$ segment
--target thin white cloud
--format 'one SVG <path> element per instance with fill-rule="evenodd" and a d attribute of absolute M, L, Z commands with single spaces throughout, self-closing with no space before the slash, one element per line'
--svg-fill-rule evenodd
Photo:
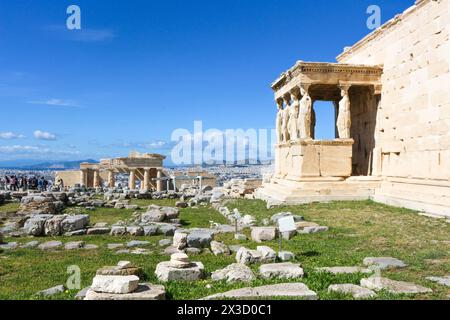
<path fill-rule="evenodd" d="M 28 154 L 43 155 L 41 154 L 52 155 L 77 155 L 81 153 L 76 150 L 53 150 L 47 147 L 24 145 L 12 145 L 10 146 L 0 146 L 0 154 L 19 155 Z"/>
<path fill-rule="evenodd" d="M 66 100 L 62 99 L 52 98 L 52 99 L 37 101 L 29 101 L 28 103 L 32 104 L 45 105 L 51 106 L 70 107 L 79 107 L 79 106 L 75 101 L 71 100 Z"/>
<path fill-rule="evenodd" d="M 13 132 L 7 131 L 9 132 L 0 132 L 0 139 L 12 140 L 13 139 L 20 139 L 25 138 L 25 136 L 21 134 L 17 134 Z"/>
<path fill-rule="evenodd" d="M 56 135 L 49 132 L 41 131 L 42 130 L 37 130 L 33 132 L 35 138 L 39 140 L 44 140 L 53 141 L 57 139 L 57 137 Z"/>

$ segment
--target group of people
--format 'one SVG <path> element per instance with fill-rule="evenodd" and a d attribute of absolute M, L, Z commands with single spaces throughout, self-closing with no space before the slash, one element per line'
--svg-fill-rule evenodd
<path fill-rule="evenodd" d="M 0 179 L 0 190 L 15 191 L 23 191 L 32 190 L 47 191 L 51 190 L 53 185 L 52 181 L 46 179 L 42 175 L 41 177 L 31 176 L 31 177 L 11 175 L 6 175 Z M 58 187 L 63 188 L 63 182 L 58 180 Z"/>

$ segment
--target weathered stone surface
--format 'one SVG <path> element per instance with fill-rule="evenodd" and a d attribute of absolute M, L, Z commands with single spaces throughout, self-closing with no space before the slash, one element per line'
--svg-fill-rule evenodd
<path fill-rule="evenodd" d="M 83 241 L 77 241 L 73 242 L 69 242 L 64 245 L 64 249 L 67 250 L 74 250 L 82 248 L 85 244 L 85 242 Z"/>
<path fill-rule="evenodd" d="M 230 250 L 227 245 L 221 242 L 213 241 L 211 241 L 211 250 L 214 255 L 229 255 L 231 254 Z"/>
<path fill-rule="evenodd" d="M 236 260 L 238 263 L 245 264 L 251 264 L 260 262 L 262 258 L 262 253 L 256 250 L 251 250 L 244 247 L 242 247 L 237 251 L 236 256 Z"/>
<path fill-rule="evenodd" d="M 300 265 L 301 264 L 285 263 L 275 263 L 271 264 L 264 264 L 259 267 L 259 271 L 262 277 L 267 278 L 277 278 L 292 279 L 302 277 L 304 276 L 304 272 Z"/>
<path fill-rule="evenodd" d="M 49 242 L 45 242 L 38 245 L 38 248 L 42 250 L 54 250 L 60 248 L 63 244 L 62 242 L 58 241 L 47 241 Z"/>
<path fill-rule="evenodd" d="M 75 300 L 84 300 L 88 291 L 89 289 L 90 291 L 90 287 L 85 287 L 87 288 L 84 288 L 77 293 L 75 297 Z"/>
<path fill-rule="evenodd" d="M 163 239 L 158 242 L 159 244 L 159 246 L 164 247 L 170 246 L 172 244 L 172 240 L 168 239 Z"/>
<path fill-rule="evenodd" d="M 176 232 L 173 237 L 173 247 L 174 247 L 178 250 L 182 250 L 186 248 L 188 244 L 187 243 L 187 236 L 189 236 L 185 233 L 180 232 Z"/>
<path fill-rule="evenodd" d="M 278 253 L 278 258 L 282 261 L 284 262 L 289 261 L 294 259 L 295 257 L 294 253 L 293 253 L 289 251 L 282 251 Z"/>
<path fill-rule="evenodd" d="M 89 289 L 86 293 L 84 300 L 165 300 L 165 290 L 164 286 L 160 285 L 156 285 L 145 283 L 141 283 L 135 291 L 131 293 L 124 294 L 99 293 Z"/>
<path fill-rule="evenodd" d="M 102 293 L 106 293 L 123 294 L 130 293 L 134 291 L 138 288 L 139 280 L 138 276 L 120 276 L 96 275 L 93 280 L 93 282 L 91 286 L 91 290 Z"/>
<path fill-rule="evenodd" d="M 122 268 L 118 266 L 106 266 L 97 270 L 96 273 L 98 275 L 102 275 L 123 276 L 127 276 L 132 275 L 139 276 L 140 274 L 140 269 L 138 268 L 132 267 L 126 268 Z"/>
<path fill-rule="evenodd" d="M 46 296 L 46 297 L 55 295 L 61 293 L 65 291 L 65 289 L 63 285 L 60 285 L 44 290 L 38 292 L 37 295 Z"/>
<path fill-rule="evenodd" d="M 172 281 L 196 281 L 205 278 L 204 265 L 200 262 L 192 262 L 191 267 L 185 268 L 175 268 L 171 265 L 171 261 L 165 261 L 167 262 L 162 262 L 157 265 L 155 273 L 158 279 L 163 282 Z"/>
<path fill-rule="evenodd" d="M 403 268 L 407 266 L 404 262 L 398 259 L 390 257 L 368 257 L 363 260 L 363 264 L 372 268 L 379 269 L 384 270 L 382 269 L 395 268 Z"/>
<path fill-rule="evenodd" d="M 251 231 L 251 236 L 252 240 L 258 242 L 258 243 L 266 241 L 271 241 L 275 239 L 276 237 L 277 232 L 275 227 L 253 227 Z"/>
<path fill-rule="evenodd" d="M 107 244 L 107 248 L 110 249 L 115 249 L 119 248 L 124 247 L 124 244 L 120 243 L 110 243 L 112 244 Z"/>
<path fill-rule="evenodd" d="M 143 227 L 145 237 L 146 236 L 152 236 L 157 234 L 158 230 L 158 226 L 156 225 L 147 225 Z"/>
<path fill-rule="evenodd" d="M 128 246 L 126 247 L 131 247 L 146 246 L 150 244 L 150 242 L 149 241 L 145 241 L 131 240 L 133 241 L 129 241 L 126 245 Z"/>
<path fill-rule="evenodd" d="M 179 215 L 179 209 L 175 207 L 162 207 L 161 206 L 160 211 L 163 212 L 168 220 L 175 219 L 177 219 Z"/>
<path fill-rule="evenodd" d="M 329 228 L 325 226 L 319 226 L 317 227 L 306 227 L 302 229 L 298 230 L 297 229 L 297 233 L 302 234 L 311 234 L 315 233 L 324 232 L 329 230 Z"/>
<path fill-rule="evenodd" d="M 247 240 L 247 236 L 245 234 L 241 234 L 237 233 L 239 234 L 235 234 L 235 240 L 241 241 L 245 241 Z"/>
<path fill-rule="evenodd" d="M 293 217 L 295 222 L 298 222 L 303 221 L 303 217 L 296 215 L 290 212 L 280 212 L 282 213 L 278 213 L 272 216 L 270 220 L 275 224 L 277 223 L 279 219 L 292 216 Z"/>
<path fill-rule="evenodd" d="M 54 216 L 50 215 L 34 215 L 25 222 L 24 227 L 25 232 L 29 235 L 36 236 L 40 236 L 44 235 L 44 227 L 46 220 L 50 218 Z"/>
<path fill-rule="evenodd" d="M 249 288 L 245 288 L 239 289 L 217 294 L 204 298 L 204 300 L 225 299 L 256 299 L 275 298 L 286 297 L 302 299 L 307 300 L 317 300 L 318 298 L 317 294 L 309 289 L 305 284 L 301 283 L 289 283 L 285 284 L 280 284 L 263 286 L 259 287 Z"/>
<path fill-rule="evenodd" d="M 78 230 L 67 232 L 64 233 L 64 236 L 76 236 L 85 235 L 87 230 L 85 229 L 81 229 L 79 230 Z"/>
<path fill-rule="evenodd" d="M 328 267 L 316 268 L 316 271 L 321 272 L 326 272 L 334 274 L 345 274 L 364 273 L 371 273 L 374 271 L 373 270 L 356 266 L 352 267 L 347 267 L 345 266 L 341 267 L 337 266 L 339 267 Z"/>
<path fill-rule="evenodd" d="M 39 241 L 31 241 L 29 242 L 28 242 L 22 245 L 21 248 L 26 248 L 24 249 L 30 248 L 34 248 L 38 246 L 39 245 Z"/>
<path fill-rule="evenodd" d="M 144 236 L 144 229 L 142 227 L 138 226 L 128 226 L 126 229 L 128 233 L 132 236 Z"/>
<path fill-rule="evenodd" d="M 64 220 L 66 216 L 64 215 L 58 215 L 50 218 L 45 221 L 44 227 L 44 231 L 45 235 L 50 236 L 58 236 L 62 234 L 62 229 L 61 224 L 63 220 Z"/>
<path fill-rule="evenodd" d="M 352 295 L 353 298 L 358 299 L 367 299 L 374 298 L 378 295 L 375 292 L 367 288 L 352 284 L 333 284 L 335 285 L 331 285 L 327 288 L 329 293 L 333 292 Z"/>
<path fill-rule="evenodd" d="M 126 234 L 127 232 L 127 228 L 124 226 L 117 226 L 115 225 L 111 227 L 110 235 L 113 236 L 121 236 Z"/>
<path fill-rule="evenodd" d="M 158 224 L 158 229 L 157 233 L 166 236 L 173 236 L 177 228 L 176 227 L 176 226 L 169 224 L 166 223 L 162 224 Z"/>
<path fill-rule="evenodd" d="M 75 215 L 71 216 L 67 216 L 61 223 L 62 232 L 69 232 L 78 230 L 83 229 L 87 227 L 89 223 L 89 215 Z"/>
<path fill-rule="evenodd" d="M 166 219 L 166 214 L 158 210 L 159 211 L 154 210 L 154 211 L 147 212 L 141 215 L 141 222 L 145 223 L 162 222 Z"/>
<path fill-rule="evenodd" d="M 87 234 L 90 235 L 96 235 L 109 234 L 111 230 L 109 229 L 111 228 L 94 228 L 96 227 L 87 229 Z"/>
<path fill-rule="evenodd" d="M 211 242 L 213 239 L 213 237 L 211 233 L 200 231 L 195 231 L 190 233 L 187 237 L 187 242 L 189 247 L 201 248 L 205 248 L 209 247 Z"/>
<path fill-rule="evenodd" d="M 439 277 L 427 277 L 426 279 L 437 283 L 441 285 L 448 286 L 450 287 L 450 274 L 449 276 Z"/>
<path fill-rule="evenodd" d="M 361 279 L 361 286 L 377 291 L 381 290 L 385 290 L 391 293 L 396 294 L 408 294 L 429 293 L 433 290 L 415 284 L 401 281 L 397 281 L 382 277 L 375 276 L 372 277 Z"/>
<path fill-rule="evenodd" d="M 261 260 L 259 261 L 266 263 L 275 262 L 277 256 L 275 251 L 271 248 L 266 246 L 258 246 L 257 249 L 257 251 L 261 253 Z"/>
<path fill-rule="evenodd" d="M 8 243 L 0 244 L 0 249 L 8 250 L 12 250 L 17 248 L 19 244 L 16 242 L 10 242 Z"/>
<path fill-rule="evenodd" d="M 214 281 L 218 281 L 225 280 L 230 283 L 233 282 L 249 282 L 255 280 L 256 278 L 252 270 L 244 264 L 236 263 L 229 265 L 223 269 L 218 270 L 212 273 L 211 278 Z"/>
<path fill-rule="evenodd" d="M 188 203 L 186 202 L 181 201 L 177 201 L 176 204 L 175 204 L 177 208 L 186 208 L 188 207 Z"/>

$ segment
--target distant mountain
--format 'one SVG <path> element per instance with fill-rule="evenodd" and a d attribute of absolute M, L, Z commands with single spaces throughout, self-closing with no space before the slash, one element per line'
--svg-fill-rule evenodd
<path fill-rule="evenodd" d="M 90 159 L 86 160 L 70 161 L 52 161 L 42 162 L 42 160 L 28 160 L 6 161 L 0 161 L 0 168 L 3 169 L 32 170 L 62 170 L 79 169 L 80 163 L 87 162 L 93 163 L 97 163 L 98 161 Z"/>

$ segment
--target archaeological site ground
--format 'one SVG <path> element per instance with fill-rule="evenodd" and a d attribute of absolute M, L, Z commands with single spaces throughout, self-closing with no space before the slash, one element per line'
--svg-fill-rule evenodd
<path fill-rule="evenodd" d="M 50 21 L 42 30 L 78 52 L 72 71 L 81 83 L 71 83 L 71 77 L 57 77 L 47 63 L 46 77 L 56 79 L 51 92 L 73 93 L 78 99 L 28 97 L 43 88 L 15 88 L 25 78 L 32 82 L 34 75 L 2 69 L 0 52 L 0 102 L 2 106 L 20 97 L 29 108 L 51 108 L 28 115 L 22 127 L 19 107 L 7 108 L 9 120 L 0 125 L 0 300 L 69 300 L 83 305 L 84 301 L 164 300 L 213 302 L 218 301 L 307 301 L 351 300 L 361 302 L 434 300 L 449 304 L 450 291 L 450 0 L 421 0 L 371 5 L 362 14 L 364 27 L 357 32 L 351 29 L 361 4 L 299 1 L 289 1 L 261 1 L 261 7 L 229 7 L 232 1 L 194 7 L 187 18 L 173 3 L 164 8 L 178 17 L 172 26 L 159 20 L 163 14 L 151 0 L 146 8 L 159 14 L 136 13 L 133 5 L 111 5 L 111 12 L 121 13 L 129 25 L 108 29 L 81 26 L 99 9 L 96 4 L 63 5 L 64 26 L 50 24 L 59 6 L 37 10 Z M 306 26 L 292 36 L 289 5 L 311 12 L 343 12 L 342 20 L 334 20 L 338 14 L 321 18 L 341 23 L 332 30 L 302 16 Z M 255 23 L 273 31 L 243 39 Z M 26 44 L 37 51 L 26 56 L 39 62 L 42 47 L 32 41 Z M 47 53 L 60 66 L 57 46 Z M 295 49 L 296 60 L 282 59 L 282 54 Z M 154 31 L 138 32 L 144 21 L 153 26 Z M 193 19 L 202 9 L 209 13 L 204 21 Z M 301 49 L 313 46 L 309 37 L 322 39 L 317 48 Z M 356 44 L 344 48 L 343 40 L 356 39 Z M 344 22 L 347 9 L 355 18 Z M 222 129 L 207 130 L 210 122 Z M 222 35 L 204 34 L 208 28 Z M 384 11 L 384 23 L 375 24 Z M 194 121 L 194 133 L 185 130 Z M 107 21 L 105 11 L 97 23 Z M 10 54 L 25 60 L 14 49 Z M 55 126 L 44 132 L 46 122 Z M 231 22 L 229 13 L 238 15 Z M 265 46 L 252 48 L 259 41 Z"/>

